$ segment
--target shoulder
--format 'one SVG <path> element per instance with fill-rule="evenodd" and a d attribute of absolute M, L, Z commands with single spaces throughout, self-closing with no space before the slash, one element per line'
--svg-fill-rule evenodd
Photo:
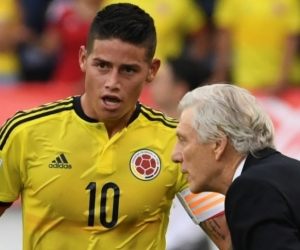
<path fill-rule="evenodd" d="M 274 191 L 283 195 L 286 196 L 286 195 L 295 194 L 298 192 L 297 184 L 300 178 L 300 161 L 296 160 L 278 152 L 277 152 L 260 160 L 254 164 L 249 166 L 239 177 L 235 179 L 228 190 L 228 194 L 235 193 L 238 189 L 242 192 L 254 193 L 263 194 Z"/>
<path fill-rule="evenodd" d="M 159 127 L 164 129 L 169 130 L 172 132 L 175 130 L 178 124 L 178 120 L 175 119 L 167 116 L 162 112 L 158 110 L 151 108 L 145 105 L 141 104 L 140 107 L 140 113 L 146 123 L 148 123 L 149 126 L 154 126 Z"/>
<path fill-rule="evenodd" d="M 276 153 L 268 155 L 268 156 L 256 162 L 248 167 L 242 174 L 239 178 L 244 179 L 250 179 L 248 180 L 257 179 L 262 181 L 271 182 L 275 179 L 275 180 L 279 179 L 283 179 L 284 176 L 282 174 L 284 171 L 285 175 L 293 174 L 300 175 L 300 161 L 289 157 L 277 151 Z"/>
<path fill-rule="evenodd" d="M 245 218 L 245 213 L 252 214 L 262 213 L 262 211 L 268 208 L 272 204 L 284 204 L 284 197 L 281 189 L 279 189 L 277 185 L 264 180 L 258 176 L 246 175 L 244 174 L 234 180 L 234 181 L 230 186 L 226 194 L 225 202 L 225 206 L 226 216 L 229 222 L 234 222 L 238 218 Z"/>
<path fill-rule="evenodd" d="M 240 176 L 236 178 L 230 186 L 228 190 L 227 195 L 228 199 L 232 200 L 241 199 L 255 199 L 255 197 L 261 196 L 265 199 L 270 194 L 283 196 L 288 195 L 289 192 L 294 192 L 298 182 L 300 178 L 300 161 L 293 159 L 282 154 L 278 152 L 267 157 L 249 166 Z"/>
<path fill-rule="evenodd" d="M 270 185 L 262 176 L 258 175 L 258 172 L 254 170 L 255 171 L 248 171 L 246 172 L 248 173 L 244 173 L 235 179 L 229 187 L 228 191 L 226 195 L 229 196 L 233 193 L 235 195 L 234 191 L 235 193 L 238 189 L 241 193 L 248 191 L 246 192 L 255 192 L 262 188 L 265 188 Z"/>
<path fill-rule="evenodd" d="M 65 99 L 54 102 L 49 103 L 39 106 L 35 108 L 21 111 L 19 111 L 14 115 L 6 121 L 0 130 L 0 150 L 2 150 L 9 137 L 10 137 L 25 129 L 48 121 L 51 119 L 55 119 L 55 117 L 59 117 L 61 113 L 66 112 L 73 110 L 73 96 Z"/>

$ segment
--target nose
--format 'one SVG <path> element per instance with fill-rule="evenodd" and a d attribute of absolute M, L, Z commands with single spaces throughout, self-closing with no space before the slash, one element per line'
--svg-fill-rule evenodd
<path fill-rule="evenodd" d="M 175 163 L 181 163 L 183 162 L 183 158 L 179 148 L 178 143 L 177 143 L 174 148 L 172 154 L 172 161 Z"/>
<path fill-rule="evenodd" d="M 105 84 L 105 88 L 113 90 L 113 89 L 117 89 L 119 86 L 119 77 L 118 70 L 116 69 L 112 69 L 108 75 L 107 74 L 107 78 Z"/>

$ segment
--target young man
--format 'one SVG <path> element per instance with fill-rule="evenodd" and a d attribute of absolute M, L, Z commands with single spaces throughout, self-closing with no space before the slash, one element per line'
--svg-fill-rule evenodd
<path fill-rule="evenodd" d="M 22 201 L 24 229 L 23 244 L 24 250 L 79 249 L 139 249 L 160 250 L 165 248 L 165 234 L 168 224 L 168 217 L 172 201 L 176 192 L 186 203 L 187 209 L 195 222 L 199 223 L 207 219 L 211 223 L 218 223 L 219 229 L 206 223 L 205 228 L 214 232 L 216 243 L 227 249 L 229 236 L 224 216 L 211 218 L 222 211 L 224 197 L 219 194 L 202 194 L 196 196 L 189 193 L 188 184 L 176 164 L 171 163 L 171 152 L 176 140 L 175 135 L 176 121 L 167 118 L 161 113 L 143 105 L 137 101 L 146 82 L 151 82 L 160 66 L 160 60 L 153 59 L 156 43 L 156 35 L 153 20 L 149 15 L 135 5 L 127 4 L 116 4 L 108 6 L 99 12 L 91 25 L 86 48 L 82 46 L 79 53 L 80 67 L 85 74 L 85 93 L 81 96 L 76 96 L 27 111 L 19 112 L 4 125 L 0 132 L 0 200 L 1 214 L 21 193 Z"/>
<path fill-rule="evenodd" d="M 299 180 L 300 176 L 300 162 L 286 156 L 275 150 L 274 141 L 274 129 L 271 119 L 255 98 L 247 90 L 228 84 L 216 84 L 208 86 L 204 86 L 187 93 L 180 102 L 179 108 L 182 112 L 177 130 L 178 141 L 175 147 L 172 157 L 174 162 L 181 163 L 182 172 L 188 174 L 188 179 L 191 191 L 195 193 L 208 190 L 222 193 L 226 195 L 225 206 L 226 217 L 232 238 L 233 249 L 244 250 L 289 249 L 293 250 L 300 249 L 300 202 L 298 198 L 300 194 Z"/>

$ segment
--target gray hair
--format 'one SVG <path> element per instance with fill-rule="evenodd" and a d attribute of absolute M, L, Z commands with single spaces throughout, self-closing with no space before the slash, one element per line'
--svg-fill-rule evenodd
<path fill-rule="evenodd" d="M 275 148 L 274 143 L 274 127 L 270 117 L 258 102 L 256 98 L 245 89 L 226 83 L 220 83 L 199 87 L 185 94 L 179 105 L 179 110 L 180 114 L 186 108 L 193 107 L 194 115 L 191 126 L 197 131 L 199 138 L 199 142 L 204 143 L 214 142 L 220 140 L 221 138 L 228 137 L 236 151 L 240 153 L 250 153 L 255 154 L 255 152 L 268 147 Z"/>

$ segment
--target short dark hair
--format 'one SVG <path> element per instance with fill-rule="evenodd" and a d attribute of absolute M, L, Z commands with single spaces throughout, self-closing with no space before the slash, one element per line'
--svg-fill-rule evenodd
<path fill-rule="evenodd" d="M 156 31 L 153 18 L 147 13 L 136 5 L 125 3 L 120 3 L 116 4 L 112 4 L 105 7 L 98 12 L 91 25 L 87 41 L 87 51 L 89 55 L 93 49 L 94 39 L 118 39 L 139 46 L 145 47 L 147 50 L 147 59 L 152 60 L 155 53 L 157 40 L 156 35 Z"/>
<path fill-rule="evenodd" d="M 175 80 L 176 81 L 184 81 L 188 86 L 189 91 L 190 91 L 200 86 L 205 85 L 205 81 L 207 80 L 211 73 L 209 68 L 204 62 L 193 59 L 189 57 L 184 56 L 180 56 L 182 57 L 169 59 L 168 58 L 167 62 L 170 66 L 172 70 Z"/>

